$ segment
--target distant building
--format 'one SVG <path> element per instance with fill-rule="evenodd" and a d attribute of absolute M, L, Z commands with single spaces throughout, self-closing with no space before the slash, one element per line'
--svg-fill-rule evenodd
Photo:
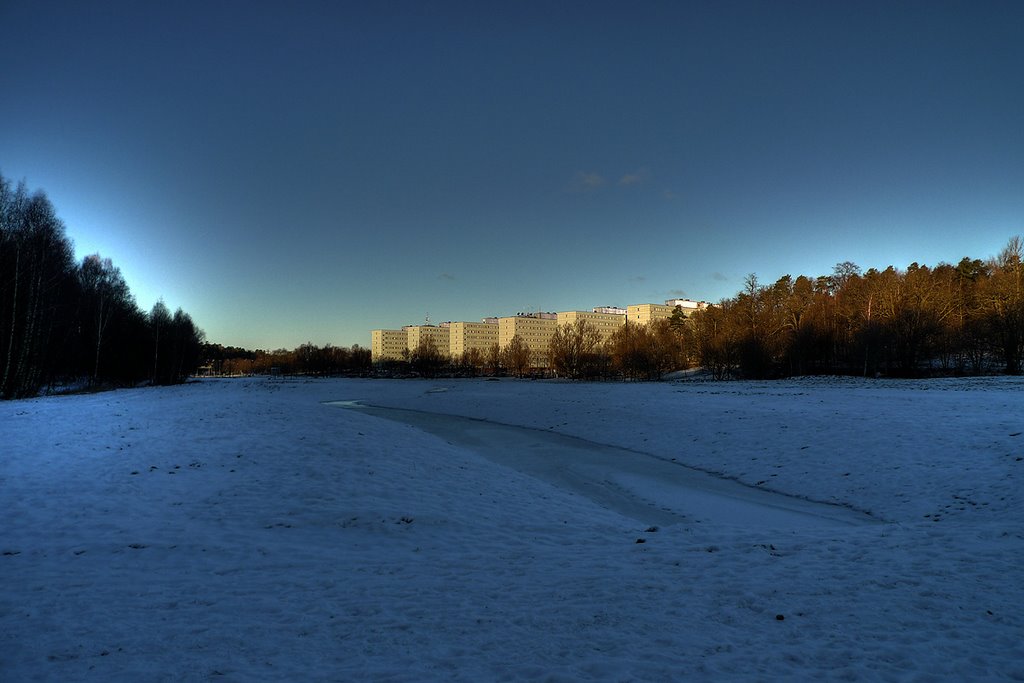
<path fill-rule="evenodd" d="M 584 320 L 597 329 L 601 336 L 601 340 L 605 341 L 626 322 L 626 312 L 616 313 L 577 311 L 557 312 L 557 321 L 559 326 L 574 324 L 578 320 Z"/>
<path fill-rule="evenodd" d="M 430 325 L 414 325 L 404 326 L 403 329 L 407 335 L 407 340 L 406 347 L 410 353 L 414 351 L 424 342 L 429 339 L 433 341 L 437 349 L 443 353 L 447 353 L 449 348 L 450 328 L 447 323 L 440 326 Z"/>
<path fill-rule="evenodd" d="M 615 306 L 610 307 L 595 307 L 591 310 L 596 313 L 602 313 L 617 314 L 625 316 L 627 313 L 627 309 Z"/>
<path fill-rule="evenodd" d="M 677 306 L 687 316 L 711 306 L 708 302 L 677 298 L 666 300 L 664 304 L 645 303 L 632 305 L 622 308 L 616 306 L 596 307 L 589 311 L 539 312 L 519 313 L 514 316 L 484 318 L 481 322 L 446 322 L 439 325 L 408 325 L 399 330 L 372 330 L 371 352 L 373 361 L 402 359 L 414 350 L 426 339 L 431 339 L 439 350 L 457 359 L 474 348 L 486 354 L 496 342 L 503 350 L 515 335 L 520 336 L 531 352 L 534 367 L 547 367 L 551 338 L 559 325 L 567 325 L 582 319 L 597 328 L 603 340 L 607 339 L 626 322 L 647 325 L 658 320 L 671 318 Z"/>
<path fill-rule="evenodd" d="M 649 324 L 657 320 L 670 318 L 674 310 L 674 306 L 648 303 L 631 305 L 627 307 L 627 318 L 630 323 L 645 325 Z"/>
<path fill-rule="evenodd" d="M 678 306 L 681 308 L 684 314 L 689 315 L 693 312 L 706 309 L 709 305 L 707 301 L 695 301 L 688 299 L 677 299 L 665 300 L 665 305 L 673 307 Z"/>
<path fill-rule="evenodd" d="M 494 322 L 450 322 L 449 327 L 449 354 L 454 359 L 460 358 L 463 354 L 475 349 L 486 354 L 492 346 L 499 341 L 499 331 L 498 318 L 493 318 Z"/>
<path fill-rule="evenodd" d="M 498 318 L 498 343 L 501 348 L 506 348 L 514 336 L 519 336 L 530 350 L 534 367 L 548 367 L 548 352 L 551 339 L 558 325 L 556 313 L 522 313 L 515 316 Z"/>
<path fill-rule="evenodd" d="M 405 330 L 390 330 L 378 329 L 371 331 L 371 358 L 373 362 L 389 360 L 401 360 L 407 348 L 407 334 Z"/>

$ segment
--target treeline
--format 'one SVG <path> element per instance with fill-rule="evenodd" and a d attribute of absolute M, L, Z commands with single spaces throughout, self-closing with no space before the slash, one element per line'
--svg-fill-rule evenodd
<path fill-rule="evenodd" d="M 907 269 L 862 270 L 850 262 L 838 264 L 831 275 L 814 278 L 784 276 L 771 285 L 761 285 L 753 274 L 747 277 L 743 292 L 693 316 L 683 331 L 683 343 L 696 362 L 719 377 L 763 378 L 812 374 L 838 374 L 904 376 L 982 374 L 996 372 L 1021 374 L 1024 348 L 1024 243 L 1015 236 L 997 256 L 986 261 L 964 258 L 956 265 L 941 263 L 933 268 L 912 263 Z"/>
<path fill-rule="evenodd" d="M 852 262 L 839 263 L 829 276 L 784 276 L 771 285 L 762 285 L 754 274 L 747 277 L 741 293 L 686 316 L 678 306 L 671 318 L 643 326 L 628 322 L 605 340 L 595 327 L 582 320 L 558 328 L 549 346 L 539 353 L 516 336 L 502 349 L 496 343 L 486 352 L 475 350 L 451 359 L 427 339 L 402 360 L 379 362 L 378 371 L 390 375 L 480 375 L 555 376 L 579 379 L 657 379 L 671 371 L 700 367 L 718 379 L 739 378 L 759 379 L 817 374 L 907 377 L 996 373 L 1021 374 L 1024 360 L 1024 241 L 1015 236 L 996 257 L 985 260 L 964 258 L 956 265 L 941 263 L 933 268 L 913 263 L 904 270 L 894 268 L 862 270 Z"/>
<path fill-rule="evenodd" d="M 0 174 L 0 396 L 6 399 L 34 396 L 44 388 L 62 386 L 123 386 L 143 383 L 170 384 L 184 381 L 198 365 L 203 334 L 180 308 L 172 314 L 161 301 L 147 314 L 139 309 L 117 266 L 95 253 L 76 264 L 72 244 L 50 201 L 42 191 L 30 193 L 22 182 L 16 188 Z"/>
<path fill-rule="evenodd" d="M 371 369 L 371 351 L 356 344 L 349 348 L 327 345 L 319 347 L 311 343 L 306 343 L 292 350 L 279 349 L 274 351 L 252 350 L 235 347 L 225 347 L 218 344 L 204 344 L 202 350 L 206 368 L 210 375 L 267 375 L 272 374 L 318 376 L 338 376 L 367 375 Z"/>

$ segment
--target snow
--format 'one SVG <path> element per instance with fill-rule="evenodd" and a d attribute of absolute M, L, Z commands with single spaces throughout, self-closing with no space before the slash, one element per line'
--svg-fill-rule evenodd
<path fill-rule="evenodd" d="M 528 381 L 212 380 L 181 386 L 0 403 L 0 680 L 466 680 L 1024 680 L 1024 492 L 1024 382 L 1014 378 L 903 381 L 812 379 L 768 383 L 683 381 L 657 384 L 580 384 Z M 404 411 L 338 406 L 342 400 Z"/>

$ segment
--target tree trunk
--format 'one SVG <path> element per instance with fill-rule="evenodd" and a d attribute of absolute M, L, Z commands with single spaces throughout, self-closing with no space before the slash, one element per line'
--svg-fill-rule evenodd
<path fill-rule="evenodd" d="M 14 284 L 11 308 L 11 321 L 5 365 L 2 381 L 0 381 L 0 392 L 5 396 L 9 395 L 8 381 L 13 353 L 15 334 L 18 288 L 20 276 L 20 245 L 16 244 L 15 251 L 15 265 Z"/>
<path fill-rule="evenodd" d="M 104 323 L 103 301 L 101 299 L 98 305 L 96 343 L 94 369 L 93 380 L 95 384 L 98 380 L 98 372 L 100 361 L 100 355 Z"/>
<path fill-rule="evenodd" d="M 154 354 L 154 360 L 152 382 L 153 386 L 157 384 L 158 372 L 159 345 L 160 333 L 159 324 L 154 324 L 155 337 Z"/>

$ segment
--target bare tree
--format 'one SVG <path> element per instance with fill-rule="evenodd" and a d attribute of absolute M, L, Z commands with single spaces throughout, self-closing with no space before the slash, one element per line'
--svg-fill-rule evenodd
<path fill-rule="evenodd" d="M 614 368 L 626 378 L 639 379 L 654 379 L 659 377 L 657 355 L 654 339 L 649 326 L 627 322 L 617 329 L 609 339 L 612 355 L 612 363 Z"/>
<path fill-rule="evenodd" d="M 486 366 L 492 376 L 496 376 L 500 374 L 501 370 L 502 356 L 502 350 L 497 342 L 495 342 L 488 348 L 485 359 Z"/>
<path fill-rule="evenodd" d="M 711 371 L 716 379 L 723 379 L 735 373 L 738 369 L 739 339 L 737 317 L 734 313 L 734 301 L 726 299 L 716 305 L 695 313 L 692 317 L 697 356 L 702 367 Z"/>
<path fill-rule="evenodd" d="M 149 316 L 149 322 L 153 337 L 153 349 L 154 347 L 152 381 L 156 385 L 160 378 L 159 367 L 161 340 L 161 335 L 171 327 L 172 319 L 170 312 L 161 298 L 154 305 Z"/>
<path fill-rule="evenodd" d="M 446 355 L 439 350 L 436 343 L 433 338 L 425 336 L 413 351 L 410 356 L 410 363 L 413 369 L 423 375 L 429 377 L 436 376 L 447 361 Z"/>
<path fill-rule="evenodd" d="M 38 192 L 30 196 L 23 182 L 12 192 L 8 182 L 0 176 L 0 361 L 0 395 L 7 397 L 30 395 L 36 392 L 46 377 L 52 377 L 56 365 L 55 330 L 66 325 L 67 311 L 67 285 L 74 267 L 71 245 L 64 233 L 64 227 L 44 193 Z"/>
<path fill-rule="evenodd" d="M 1021 374 L 1024 351 L 1024 243 L 1020 236 L 1014 236 L 1008 243 L 992 263 L 992 273 L 985 299 L 986 312 L 994 342 L 1001 353 L 1007 374 Z"/>
<path fill-rule="evenodd" d="M 191 317 L 179 307 L 172 317 L 171 328 L 173 333 L 172 358 L 172 375 L 168 378 L 169 382 L 176 383 L 185 381 L 200 363 L 200 352 L 204 337 L 203 331 L 196 327 Z"/>
<path fill-rule="evenodd" d="M 532 355 L 530 349 L 520 335 L 514 335 L 510 341 L 501 352 L 502 361 L 502 365 L 510 371 L 514 375 L 520 377 L 525 376 L 531 366 Z"/>
<path fill-rule="evenodd" d="M 593 374 L 597 355 L 602 341 L 600 332 L 594 325 L 581 318 L 571 323 L 560 325 L 556 328 L 549 345 L 549 351 L 552 366 L 557 373 L 576 379 Z"/>
<path fill-rule="evenodd" d="M 114 266 L 109 258 L 102 258 L 98 253 L 85 257 L 80 269 L 80 281 L 83 294 L 86 300 L 86 306 L 91 312 L 91 321 L 94 343 L 94 351 L 93 382 L 99 379 L 100 358 L 106 330 L 117 308 L 129 305 L 131 298 L 128 288 L 118 268 Z"/>

